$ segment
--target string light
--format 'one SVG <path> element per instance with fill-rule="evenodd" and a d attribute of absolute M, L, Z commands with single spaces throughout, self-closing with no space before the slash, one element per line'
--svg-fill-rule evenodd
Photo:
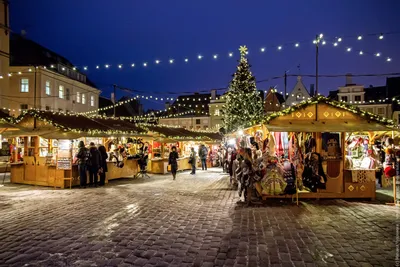
<path fill-rule="evenodd" d="M 218 55 L 216 54 L 212 56 L 214 57 L 212 58 L 217 59 L 218 57 Z"/>
<path fill-rule="evenodd" d="M 198 59 L 201 60 L 203 56 L 202 55 L 198 55 Z"/>
<path fill-rule="evenodd" d="M 362 40 L 362 36 L 361 35 L 357 37 L 358 40 Z"/>
<path fill-rule="evenodd" d="M 233 53 L 231 51 L 229 54 L 229 57 L 232 57 L 233 55 Z"/>
<path fill-rule="evenodd" d="M 281 50 L 282 48 L 282 46 L 278 46 L 278 50 Z"/>
<path fill-rule="evenodd" d="M 350 46 L 348 49 L 347 47 L 347 52 L 350 52 L 351 50 Z"/>
<path fill-rule="evenodd" d="M 160 60 L 156 60 L 155 63 L 158 64 L 160 63 Z"/>
<path fill-rule="evenodd" d="M 300 45 L 301 44 L 297 43 L 296 42 L 295 47 L 299 47 Z"/>
<path fill-rule="evenodd" d="M 132 62 L 131 67 L 135 67 L 135 64 L 133 63 Z"/>
<path fill-rule="evenodd" d="M 379 38 L 381 41 L 384 37 L 383 34 L 380 34 Z"/>
<path fill-rule="evenodd" d="M 265 48 L 263 48 L 265 47 L 261 48 L 261 52 L 265 52 Z"/>
<path fill-rule="evenodd" d="M 381 54 L 379 52 L 375 54 L 377 57 L 380 57 Z"/>
<path fill-rule="evenodd" d="M 185 58 L 185 62 L 188 62 L 190 60 L 187 58 Z"/>

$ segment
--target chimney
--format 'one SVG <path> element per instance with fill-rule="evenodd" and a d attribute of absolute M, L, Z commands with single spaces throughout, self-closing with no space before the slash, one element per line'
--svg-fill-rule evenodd
<path fill-rule="evenodd" d="M 216 90 L 214 89 L 212 90 L 211 91 L 211 100 L 216 100 Z"/>
<path fill-rule="evenodd" d="M 310 84 L 310 96 L 313 97 L 314 97 L 315 92 L 314 85 L 315 84 Z"/>
<path fill-rule="evenodd" d="M 165 105 L 165 109 L 167 109 L 168 110 L 170 106 L 170 102 L 166 102 Z"/>
<path fill-rule="evenodd" d="M 346 76 L 346 87 L 348 85 L 352 85 L 353 84 L 352 81 L 352 74 L 351 73 L 347 73 Z"/>

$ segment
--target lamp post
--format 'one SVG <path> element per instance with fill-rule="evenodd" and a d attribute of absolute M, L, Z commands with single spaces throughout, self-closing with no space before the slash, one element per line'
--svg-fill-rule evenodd
<path fill-rule="evenodd" d="M 316 81 L 316 86 L 315 95 L 318 96 L 318 81 L 319 61 L 319 43 L 322 41 L 324 43 L 323 39 L 323 35 L 322 33 L 318 35 L 316 35 L 316 40 L 315 38 L 314 42 L 316 46 Z M 318 118 L 318 104 L 316 104 L 316 115 L 315 117 L 317 122 Z"/>

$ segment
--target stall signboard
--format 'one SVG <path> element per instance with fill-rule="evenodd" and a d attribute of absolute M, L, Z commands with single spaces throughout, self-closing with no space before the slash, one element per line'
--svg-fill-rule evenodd
<path fill-rule="evenodd" d="M 72 169 L 72 142 L 69 140 L 60 140 L 58 149 L 57 154 L 57 169 L 68 170 Z"/>

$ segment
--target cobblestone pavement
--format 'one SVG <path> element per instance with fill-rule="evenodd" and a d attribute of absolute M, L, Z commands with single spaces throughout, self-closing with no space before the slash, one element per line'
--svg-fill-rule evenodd
<path fill-rule="evenodd" d="M 395 244 L 398 209 L 382 204 L 328 200 L 302 202 L 298 207 L 290 203 L 278 200 L 256 207 L 248 207 L 238 202 L 238 193 L 229 188 L 228 178 L 215 168 L 206 172 L 199 171 L 195 177 L 186 173 L 178 175 L 177 181 L 173 181 L 170 176 L 154 176 L 150 179 L 133 180 L 127 179 L 112 182 L 103 188 L 55 190 L 48 188 L 18 185 L 8 185 L 0 188 L 0 266 L 252 266 L 395 266 L 396 253 Z"/>

